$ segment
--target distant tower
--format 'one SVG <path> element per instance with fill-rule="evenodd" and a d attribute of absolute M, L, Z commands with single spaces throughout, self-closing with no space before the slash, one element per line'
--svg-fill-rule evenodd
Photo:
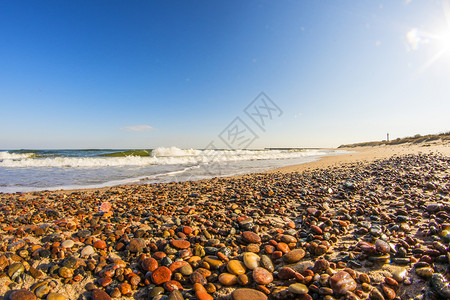
<path fill-rule="evenodd" d="M 387 133 L 387 142 L 389 142 L 389 133 Z"/>

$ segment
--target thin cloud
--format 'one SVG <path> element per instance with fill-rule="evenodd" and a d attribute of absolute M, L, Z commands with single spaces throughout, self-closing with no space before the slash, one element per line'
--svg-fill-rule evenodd
<path fill-rule="evenodd" d="M 148 125 L 144 124 L 143 125 L 139 125 L 127 126 L 120 129 L 133 132 L 140 132 L 145 131 L 154 130 L 154 128 Z"/>

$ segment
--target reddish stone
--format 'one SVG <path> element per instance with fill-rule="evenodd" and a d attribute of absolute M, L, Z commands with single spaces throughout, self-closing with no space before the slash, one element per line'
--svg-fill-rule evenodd
<path fill-rule="evenodd" d="M 242 233 L 242 238 L 246 241 L 250 243 L 261 243 L 261 239 L 260 236 L 255 233 L 251 231 L 246 231 Z"/>
<path fill-rule="evenodd" d="M 184 226 L 182 230 L 184 234 L 188 235 L 192 234 L 194 230 L 193 229 L 193 228 L 188 226 Z"/>
<path fill-rule="evenodd" d="M 207 292 L 203 286 L 204 285 L 198 284 L 200 283 L 195 283 L 194 285 L 194 289 L 197 300 L 213 300 L 213 297 L 207 293 Z"/>
<path fill-rule="evenodd" d="M 258 267 L 253 270 L 253 278 L 255 282 L 259 284 L 266 285 L 272 282 L 273 280 L 273 275 L 267 270 L 263 268 L 259 267 Z"/>
<path fill-rule="evenodd" d="M 172 263 L 169 267 L 169 269 L 170 269 L 172 273 L 174 273 L 180 268 L 184 266 L 190 264 L 185 261 L 176 261 Z"/>
<path fill-rule="evenodd" d="M 120 291 L 122 295 L 126 295 L 130 293 L 131 293 L 132 289 L 130 284 L 126 283 L 121 283 L 119 286 L 119 291 Z"/>
<path fill-rule="evenodd" d="M 272 260 L 276 260 L 282 257 L 283 256 L 283 252 L 279 251 L 274 251 L 271 256 Z"/>
<path fill-rule="evenodd" d="M 148 271 L 152 272 L 158 268 L 158 262 L 153 258 L 146 258 L 141 262 L 141 266 L 144 271 Z"/>
<path fill-rule="evenodd" d="M 105 287 L 112 283 L 112 279 L 109 277 L 103 277 L 104 278 L 100 278 L 98 281 L 99 285 L 103 287 Z"/>
<path fill-rule="evenodd" d="M 386 285 L 382 284 L 382 289 L 386 299 L 391 300 L 393 300 L 396 296 L 396 294 L 394 290 Z"/>
<path fill-rule="evenodd" d="M 334 292 L 338 294 L 344 294 L 348 291 L 352 291 L 356 289 L 357 285 L 355 280 L 352 278 L 350 274 L 344 271 L 339 271 L 330 278 L 330 285 Z"/>
<path fill-rule="evenodd" d="M 392 286 L 398 286 L 399 284 L 394 278 L 390 277 L 385 277 L 385 283 Z"/>
<path fill-rule="evenodd" d="M 92 300 L 111 300 L 110 296 L 104 291 L 100 289 L 95 289 L 91 291 Z"/>
<path fill-rule="evenodd" d="M 161 260 L 162 258 L 166 257 L 166 254 L 163 252 L 160 251 L 153 253 L 152 257 L 156 259 L 157 260 Z"/>
<path fill-rule="evenodd" d="M 277 244 L 277 249 L 281 251 L 285 254 L 289 252 L 290 250 L 287 244 L 283 242 L 281 242 Z"/>
<path fill-rule="evenodd" d="M 204 268 L 199 268 L 194 271 L 197 272 L 203 275 L 205 278 L 211 276 L 212 272 L 211 271 Z"/>
<path fill-rule="evenodd" d="M 30 291 L 26 290 L 22 289 L 23 290 L 17 290 L 12 292 L 9 297 L 10 300 L 35 300 L 38 298 Z"/>
<path fill-rule="evenodd" d="M 293 278 L 295 278 L 296 272 L 292 269 L 288 267 L 283 267 L 278 270 L 278 278 L 282 280 L 287 280 Z"/>
<path fill-rule="evenodd" d="M 265 245 L 264 248 L 264 252 L 267 254 L 271 254 L 275 251 L 275 247 L 272 245 Z"/>
<path fill-rule="evenodd" d="M 169 281 L 164 283 L 164 289 L 169 292 L 172 292 L 174 290 L 183 290 L 183 288 L 181 284 L 177 281 L 171 280 Z"/>
<path fill-rule="evenodd" d="M 157 285 L 160 285 L 170 280 L 172 275 L 172 273 L 169 268 L 165 267 L 166 266 L 161 266 L 154 271 L 151 276 L 153 283 Z"/>
<path fill-rule="evenodd" d="M 316 234 L 322 234 L 323 232 L 321 228 L 315 225 L 311 225 L 311 231 Z"/>
<path fill-rule="evenodd" d="M 283 258 L 284 261 L 289 264 L 295 263 L 299 261 L 305 256 L 305 252 L 304 250 L 299 248 L 291 251 L 284 255 Z"/>
<path fill-rule="evenodd" d="M 97 249 L 105 249 L 107 246 L 106 242 L 102 240 L 98 240 L 94 242 L 93 247 Z"/>
<path fill-rule="evenodd" d="M 190 247 L 190 242 L 185 240 L 172 240 L 172 246 L 178 249 L 186 249 Z"/>

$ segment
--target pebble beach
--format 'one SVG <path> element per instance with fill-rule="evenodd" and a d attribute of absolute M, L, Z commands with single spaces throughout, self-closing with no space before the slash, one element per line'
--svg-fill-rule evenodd
<path fill-rule="evenodd" d="M 356 153 L 340 156 L 326 157 L 317 162 L 267 172 L 234 177 L 171 183 L 117 186 L 108 188 L 65 191 L 45 191 L 28 193 L 0 194 L 0 299 L 156 299 L 252 299 L 450 299 L 450 218 L 450 156 L 448 144 L 352 149 Z"/>

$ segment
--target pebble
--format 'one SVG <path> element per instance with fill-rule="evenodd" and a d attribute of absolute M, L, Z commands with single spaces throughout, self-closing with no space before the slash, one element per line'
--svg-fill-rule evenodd
<path fill-rule="evenodd" d="M 283 256 L 283 260 L 288 264 L 296 263 L 297 262 L 301 260 L 305 255 L 305 251 L 302 249 L 296 249 L 289 252 Z"/>
<path fill-rule="evenodd" d="M 344 294 L 348 291 L 352 291 L 356 289 L 357 285 L 355 280 L 350 276 L 350 274 L 344 271 L 340 271 L 330 277 L 330 285 L 334 292 L 338 294 Z"/>
<path fill-rule="evenodd" d="M 265 269 L 260 267 L 255 267 L 257 268 L 253 269 L 252 276 L 253 274 L 253 280 L 258 284 L 266 285 L 272 282 L 273 280 L 273 276 L 269 271 Z"/>
<path fill-rule="evenodd" d="M 73 240 L 66 240 L 61 243 L 61 247 L 66 248 L 72 248 L 74 245 L 75 244 Z"/>
<path fill-rule="evenodd" d="M 231 273 L 235 275 L 245 274 L 246 270 L 244 263 L 238 260 L 230 260 L 227 264 L 227 270 Z"/>
<path fill-rule="evenodd" d="M 46 300 L 67 300 L 67 298 L 63 295 L 59 293 L 49 293 L 46 298 Z"/>
<path fill-rule="evenodd" d="M 95 253 L 95 249 L 91 246 L 89 245 L 87 246 L 86 246 L 82 249 L 80 254 L 82 258 L 83 257 L 88 257 L 93 254 Z"/>
<path fill-rule="evenodd" d="M 92 300 L 110 300 L 111 298 L 106 292 L 100 289 L 95 289 L 91 291 L 91 294 Z"/>
<path fill-rule="evenodd" d="M 141 238 L 133 238 L 127 246 L 127 250 L 133 253 L 141 253 L 145 247 L 146 245 L 145 240 Z"/>
<path fill-rule="evenodd" d="M 267 296 L 263 293 L 257 290 L 246 288 L 241 288 L 233 291 L 231 295 L 233 300 L 250 300 L 248 299 L 255 300 L 267 300 Z"/>
<path fill-rule="evenodd" d="M 171 280 L 172 273 L 169 268 L 165 267 L 166 266 L 163 266 L 159 267 L 151 274 L 152 282 L 157 285 L 160 285 L 170 280 Z"/>
<path fill-rule="evenodd" d="M 222 285 L 227 286 L 231 286 L 237 284 L 238 280 L 237 276 L 233 274 L 227 273 L 221 273 L 219 276 L 219 281 Z"/>
<path fill-rule="evenodd" d="M 394 279 L 398 282 L 403 282 L 405 280 L 408 273 L 406 269 L 402 268 L 398 269 L 396 269 L 392 274 Z"/>
<path fill-rule="evenodd" d="M 251 243 L 253 243 L 258 244 L 256 243 L 261 243 L 261 238 L 256 233 L 249 231 L 245 231 L 242 233 L 242 237 L 246 242 Z"/>
<path fill-rule="evenodd" d="M 248 269 L 252 270 L 259 266 L 260 257 L 256 254 L 251 252 L 245 252 L 243 255 L 243 260 L 244 264 Z"/>
<path fill-rule="evenodd" d="M 415 269 L 416 274 L 421 277 L 427 278 L 431 277 L 434 273 L 434 270 L 432 268 L 428 267 L 425 267 L 421 268 Z"/>
<path fill-rule="evenodd" d="M 289 291 L 295 294 L 299 294 L 303 295 L 308 293 L 308 288 L 305 284 L 299 283 L 296 283 L 289 285 Z"/>
<path fill-rule="evenodd" d="M 23 290 L 17 290 L 12 292 L 9 296 L 9 300 L 35 300 L 37 299 L 35 295 L 30 291 L 22 289 Z"/>

